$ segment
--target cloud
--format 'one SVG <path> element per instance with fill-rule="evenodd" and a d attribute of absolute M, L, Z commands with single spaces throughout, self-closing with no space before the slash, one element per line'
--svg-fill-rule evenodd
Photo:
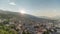
<path fill-rule="evenodd" d="M 8 4 L 12 5 L 16 5 L 16 3 L 15 2 L 11 2 Z"/>
<path fill-rule="evenodd" d="M 9 2 L 10 2 L 10 0 L 6 0 Z"/>
<path fill-rule="evenodd" d="M 12 9 L 6 8 L 0 8 L 0 10 L 9 11 L 14 11 Z"/>

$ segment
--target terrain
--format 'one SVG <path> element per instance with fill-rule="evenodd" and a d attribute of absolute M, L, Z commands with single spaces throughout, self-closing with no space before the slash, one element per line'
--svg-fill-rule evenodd
<path fill-rule="evenodd" d="M 60 23 L 56 20 L 48 18 L 47 20 L 47 18 L 37 17 L 32 15 L 26 14 L 20 14 L 22 13 L 8 11 L 0 10 L 0 30 L 1 32 L 0 33 L 2 34 L 6 33 L 7 34 L 11 33 L 9 34 L 17 34 L 22 32 L 23 30 L 28 29 L 30 32 L 31 30 L 34 31 L 34 28 L 31 26 L 34 26 L 38 24 L 45 24 L 52 23 L 53 24 Z"/>

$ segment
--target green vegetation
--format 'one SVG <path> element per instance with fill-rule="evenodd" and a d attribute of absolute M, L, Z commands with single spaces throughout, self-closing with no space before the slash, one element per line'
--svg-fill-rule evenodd
<path fill-rule="evenodd" d="M 23 30 L 22 34 L 30 34 L 30 32 L 28 31 L 26 32 Z"/>
<path fill-rule="evenodd" d="M 1 24 L 0 27 L 0 34 L 17 34 L 17 30 L 16 32 L 15 30 L 10 28 L 10 26 L 6 26 Z"/>

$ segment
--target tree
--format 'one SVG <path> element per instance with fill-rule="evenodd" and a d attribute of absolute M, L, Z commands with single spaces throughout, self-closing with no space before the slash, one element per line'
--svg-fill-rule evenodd
<path fill-rule="evenodd" d="M 23 30 L 22 34 L 26 34 L 27 33 Z"/>
<path fill-rule="evenodd" d="M 28 32 L 27 30 L 27 34 L 30 34 L 29 30 Z"/>
<path fill-rule="evenodd" d="M 46 31 L 42 34 L 50 34 L 48 33 L 50 32 Z"/>

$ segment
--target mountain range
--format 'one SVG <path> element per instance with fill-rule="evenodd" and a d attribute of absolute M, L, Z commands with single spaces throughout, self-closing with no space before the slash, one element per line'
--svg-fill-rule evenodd
<path fill-rule="evenodd" d="M 15 17 L 20 20 L 23 18 L 25 19 L 23 20 L 29 20 L 39 23 L 37 22 L 42 23 L 51 22 L 54 23 L 52 22 L 57 21 L 52 19 L 51 19 L 47 17 L 42 17 L 44 18 L 40 17 L 37 17 L 32 15 L 26 14 L 21 14 L 21 13 L 8 11 L 0 10 L 0 18 L 11 18 Z M 48 19 L 47 20 L 47 18 L 48 18 Z"/>

